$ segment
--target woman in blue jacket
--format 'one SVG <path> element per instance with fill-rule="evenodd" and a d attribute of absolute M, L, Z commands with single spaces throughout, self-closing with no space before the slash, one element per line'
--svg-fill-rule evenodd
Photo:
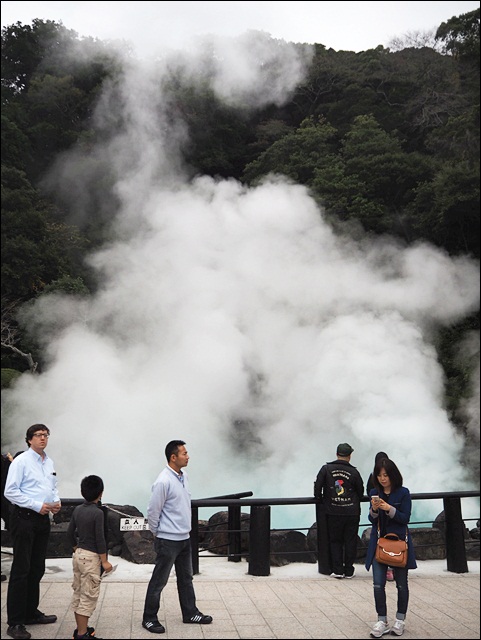
<path fill-rule="evenodd" d="M 369 512 L 369 519 L 372 526 L 365 566 L 368 571 L 372 565 L 373 575 L 374 598 L 378 620 L 371 632 L 371 637 L 378 638 L 390 631 L 393 635 L 402 636 L 404 629 L 409 597 L 408 580 L 408 570 L 417 568 L 412 540 L 408 530 L 408 561 L 406 567 L 397 567 L 394 572 L 397 590 L 397 608 L 396 619 L 392 627 L 388 624 L 385 586 L 388 566 L 377 562 L 375 556 L 379 525 L 380 536 L 384 536 L 388 533 L 394 533 L 404 540 L 411 513 L 411 496 L 409 490 L 402 485 L 403 481 L 402 475 L 394 462 L 387 458 L 382 458 L 376 462 L 373 473 L 374 487 L 370 492 L 371 504 Z"/>

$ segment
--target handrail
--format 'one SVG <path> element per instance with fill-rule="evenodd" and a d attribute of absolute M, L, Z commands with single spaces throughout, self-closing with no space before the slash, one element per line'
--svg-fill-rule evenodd
<path fill-rule="evenodd" d="M 229 507 L 229 524 L 228 528 L 229 542 L 229 560 L 240 561 L 240 519 L 241 507 L 251 506 L 251 515 L 249 537 L 249 575 L 269 575 L 270 537 L 270 506 L 301 505 L 313 504 L 316 508 L 318 573 L 331 574 L 331 566 L 325 513 L 320 500 L 314 497 L 300 497 L 296 498 L 250 498 L 239 500 L 226 498 L 192 499 L 192 556 L 194 573 L 199 573 L 198 509 L 202 507 Z M 459 573 L 468 572 L 464 536 L 464 524 L 461 512 L 461 498 L 480 497 L 480 490 L 410 494 L 413 500 L 443 499 L 444 505 L 447 566 L 448 571 Z M 231 515 L 234 511 L 237 515 L 237 526 L 231 527 Z M 368 495 L 361 497 L 361 502 L 369 502 Z"/>
<path fill-rule="evenodd" d="M 228 560 L 236 562 L 241 561 L 241 507 L 251 507 L 249 538 L 249 548 L 255 552 L 249 555 L 249 574 L 254 575 L 269 575 L 270 537 L 270 506 L 304 505 L 315 504 L 317 531 L 317 549 L 319 573 L 330 574 L 330 558 L 325 514 L 320 501 L 313 497 L 275 498 L 252 498 L 253 492 L 242 492 L 217 497 L 192 500 L 192 526 L 191 537 L 193 570 L 195 574 L 199 573 L 199 526 L 198 509 L 204 507 L 228 507 Z M 465 491 L 422 493 L 411 494 L 412 500 L 423 500 L 442 499 L 444 504 L 447 571 L 459 573 L 468 572 L 464 534 L 465 527 L 461 509 L 461 498 L 480 498 L 480 490 Z M 65 507 L 83 503 L 83 498 L 64 498 L 61 504 Z M 360 502 L 369 502 L 369 496 L 363 496 Z"/>
<path fill-rule="evenodd" d="M 293 498 L 258 498 L 242 499 L 242 506 L 283 505 L 308 504 L 318 504 L 321 502 L 314 497 L 295 497 Z M 476 491 L 461 491 L 447 492 L 425 493 L 411 493 L 412 500 L 444 499 L 446 497 L 457 497 L 461 498 L 480 497 L 480 490 Z M 192 506 L 199 507 L 234 506 L 239 506 L 239 501 L 235 499 L 208 498 L 204 499 L 192 499 Z M 369 496 L 363 496 L 360 502 L 369 502 Z"/>

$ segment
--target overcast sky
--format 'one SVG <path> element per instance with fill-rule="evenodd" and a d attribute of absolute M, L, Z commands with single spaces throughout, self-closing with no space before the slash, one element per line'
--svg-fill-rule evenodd
<path fill-rule="evenodd" d="M 121 39 L 132 43 L 138 55 L 148 56 L 160 48 L 181 46 L 186 40 L 211 33 L 224 36 L 236 36 L 250 29 L 265 31 L 273 37 L 293 42 L 319 43 L 336 50 L 363 51 L 380 45 L 387 46 L 392 39 L 410 32 L 432 30 L 453 16 L 479 9 L 480 2 L 423 1 L 391 2 L 293 2 L 289 1 L 239 2 L 235 1 L 193 2 L 90 2 L 32 2 L 2 1 L 2 27 L 18 22 L 29 24 L 36 18 L 61 22 L 81 36 L 91 36 L 102 40 Z"/>

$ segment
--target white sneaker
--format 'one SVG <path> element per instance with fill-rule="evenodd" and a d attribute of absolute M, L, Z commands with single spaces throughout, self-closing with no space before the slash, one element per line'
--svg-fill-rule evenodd
<path fill-rule="evenodd" d="M 385 634 L 389 633 L 390 629 L 389 625 L 388 623 L 381 620 L 379 620 L 373 627 L 370 633 L 371 637 L 378 638 L 382 637 Z"/>
<path fill-rule="evenodd" d="M 345 577 L 344 574 L 340 574 L 332 573 L 331 572 L 330 577 L 333 577 L 339 579 L 343 579 Z"/>
<path fill-rule="evenodd" d="M 400 636 L 403 634 L 405 626 L 405 622 L 404 620 L 396 619 L 391 629 L 392 634 L 395 635 Z"/>

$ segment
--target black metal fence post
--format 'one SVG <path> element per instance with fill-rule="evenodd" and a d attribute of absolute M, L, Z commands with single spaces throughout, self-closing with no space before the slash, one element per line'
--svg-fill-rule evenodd
<path fill-rule="evenodd" d="M 469 572 L 467 563 L 464 532 L 465 526 L 462 518 L 461 501 L 459 497 L 445 497 L 443 500 L 445 513 L 447 568 L 448 571 L 459 573 Z"/>
<path fill-rule="evenodd" d="M 241 506 L 228 506 L 228 561 L 235 562 L 241 562 Z"/>
<path fill-rule="evenodd" d="M 256 576 L 270 576 L 270 506 L 251 506 L 250 519 L 249 558 L 249 565 L 248 574 Z"/>

